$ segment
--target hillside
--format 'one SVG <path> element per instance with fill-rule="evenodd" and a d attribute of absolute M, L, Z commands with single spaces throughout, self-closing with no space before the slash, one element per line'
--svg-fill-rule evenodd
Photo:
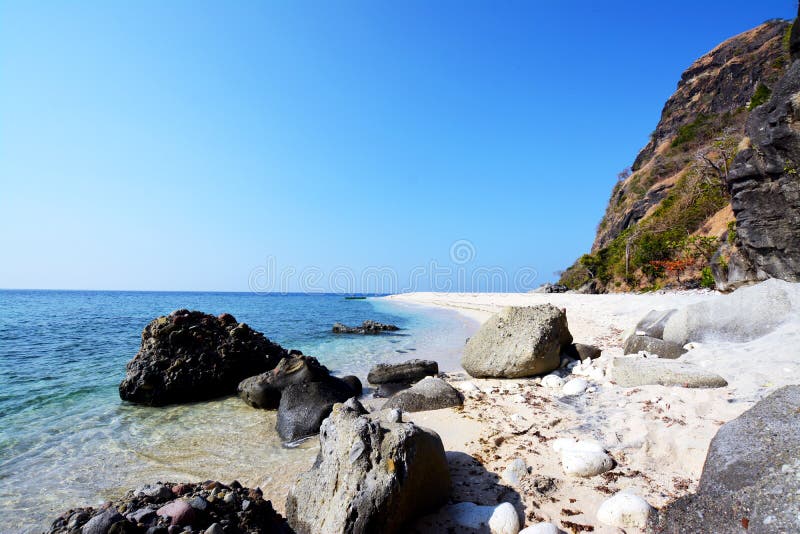
<path fill-rule="evenodd" d="M 586 291 L 621 291 L 677 287 L 714 286 L 710 261 L 723 244 L 736 241 L 736 228 L 727 182 L 736 154 L 745 148 L 745 126 L 752 111 L 768 100 L 774 87 L 784 74 L 790 62 L 789 45 L 791 23 L 783 20 L 772 20 L 724 42 L 694 62 L 682 75 L 675 92 L 665 104 L 659 123 L 629 169 L 621 173 L 613 190 L 604 216 L 599 224 L 591 253 L 584 255 L 562 274 L 560 282 L 572 289 L 582 288 Z"/>

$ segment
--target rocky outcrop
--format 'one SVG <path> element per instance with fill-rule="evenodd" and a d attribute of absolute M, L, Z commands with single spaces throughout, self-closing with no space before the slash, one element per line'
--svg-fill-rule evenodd
<path fill-rule="evenodd" d="M 800 63 L 796 59 L 773 89 L 771 97 L 767 102 L 753 110 L 746 123 L 746 147 L 737 154 L 727 182 L 731 197 L 731 205 L 736 218 L 736 243 L 752 267 L 752 279 L 759 280 L 771 277 L 800 282 Z M 793 44 L 800 40 L 797 31 L 792 31 Z"/>
<path fill-rule="evenodd" d="M 676 500 L 651 517 L 648 531 L 660 533 L 704 532 L 713 533 L 726 532 L 771 533 L 800 531 L 800 502 L 796 497 L 800 492 L 800 386 L 785 386 L 774 392 L 737 418 L 721 427 L 711 443 L 696 493 Z"/>
<path fill-rule="evenodd" d="M 332 332 L 336 334 L 353 334 L 370 335 L 379 334 L 385 332 L 396 331 L 400 329 L 396 325 L 380 323 L 380 322 L 370 320 L 366 320 L 359 326 L 348 326 L 341 323 L 335 323 L 332 328 Z"/>
<path fill-rule="evenodd" d="M 411 383 L 422 379 L 427 376 L 433 376 L 437 375 L 439 371 L 437 362 L 428 360 L 413 359 L 405 362 L 395 364 L 387 363 L 378 364 L 370 370 L 367 377 L 367 381 L 371 384 L 402 383 Z"/>
<path fill-rule="evenodd" d="M 394 408 L 408 412 L 412 412 L 441 409 L 463 405 L 463 397 L 460 392 L 442 379 L 433 377 L 426 377 L 409 389 L 396 393 L 383 405 L 382 409 L 390 409 Z"/>
<path fill-rule="evenodd" d="M 289 534 L 291 531 L 283 518 L 274 510 L 270 501 L 263 499 L 261 490 L 244 488 L 237 482 L 227 485 L 212 480 L 199 484 L 186 484 L 160 483 L 130 491 L 121 499 L 98 509 L 89 507 L 69 510 L 54 521 L 47 534 L 133 534 L 179 532 L 183 531 L 194 532 L 243 534 L 253 532 L 276 534 Z"/>
<path fill-rule="evenodd" d="M 476 334 L 471 337 L 466 345 L 462 365 L 472 377 L 489 377 L 512 378 L 525 377 L 543 374 L 559 367 L 561 351 L 572 343 L 572 337 L 569 331 L 565 311 L 548 304 L 529 307 L 507 307 L 484 323 Z"/>
<path fill-rule="evenodd" d="M 288 353 L 280 345 L 273 343 L 262 334 L 239 322 L 230 313 L 216 317 L 198 311 L 178 310 L 167 316 L 159 317 L 148 324 L 143 331 L 140 350 L 127 365 L 125 377 L 119 387 L 119 394 L 123 400 L 155 406 L 204 400 L 235 393 L 237 385 L 244 378 L 273 368 Z"/>
<path fill-rule="evenodd" d="M 449 470 L 442 443 L 438 435 L 411 423 L 391 422 L 370 417 L 362 406 L 354 399 L 335 406 L 331 416 L 323 423 L 320 434 L 320 452 L 313 468 L 298 478 L 287 497 L 286 512 L 288 522 L 298 534 L 384 533 L 389 534 L 402 532 L 405 525 L 424 513 L 437 508 L 447 501 L 451 487 Z"/>

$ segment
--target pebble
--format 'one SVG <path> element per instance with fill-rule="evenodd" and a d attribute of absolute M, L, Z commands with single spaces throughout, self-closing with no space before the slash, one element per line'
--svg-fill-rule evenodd
<path fill-rule="evenodd" d="M 520 526 L 516 510 L 510 503 L 503 503 L 497 506 L 483 506 L 468 502 L 463 502 L 448 506 L 446 510 L 451 519 L 460 526 L 476 531 L 484 531 L 488 524 L 491 534 L 518 534 Z"/>
<path fill-rule="evenodd" d="M 598 442 L 590 440 L 577 441 L 570 438 L 557 439 L 553 444 L 554 451 L 561 453 L 562 468 L 567 475 L 586 477 L 594 476 L 610 470 L 613 466 L 613 461 L 602 446 Z"/>
<path fill-rule="evenodd" d="M 502 476 L 504 480 L 513 486 L 518 486 L 529 473 L 528 468 L 524 460 L 520 458 L 516 458 L 505 468 Z"/>
<path fill-rule="evenodd" d="M 552 388 L 556 389 L 557 388 L 562 388 L 564 381 L 560 376 L 553 374 L 549 374 L 542 378 L 541 383 L 543 387 Z"/>
<path fill-rule="evenodd" d="M 387 413 L 386 419 L 390 423 L 402 423 L 402 411 L 396 408 L 391 410 Z"/>
<path fill-rule="evenodd" d="M 518 514 L 512 504 L 506 502 L 496 506 L 489 520 L 488 525 L 492 534 L 518 534 L 520 528 Z"/>
<path fill-rule="evenodd" d="M 586 390 L 588 386 L 588 382 L 581 378 L 575 378 L 570 380 L 563 385 L 562 391 L 564 395 L 577 395 L 581 394 Z"/>
<path fill-rule="evenodd" d="M 558 527 L 551 523 L 546 522 L 542 522 L 525 528 L 518 533 L 521 534 L 560 534 L 561 532 Z"/>
<path fill-rule="evenodd" d="M 644 499 L 632 493 L 624 492 L 620 492 L 603 502 L 600 506 L 597 513 L 597 517 L 599 521 L 607 525 L 622 528 L 643 528 L 645 527 L 652 508 Z"/>
<path fill-rule="evenodd" d="M 230 504 L 235 503 L 236 499 L 234 494 L 232 493 L 227 493 L 224 498 L 224 502 Z"/>
<path fill-rule="evenodd" d="M 166 504 L 157 510 L 156 514 L 162 517 L 170 516 L 172 525 L 187 525 L 191 524 L 195 517 L 196 513 L 194 509 L 187 501 L 176 500 Z"/>

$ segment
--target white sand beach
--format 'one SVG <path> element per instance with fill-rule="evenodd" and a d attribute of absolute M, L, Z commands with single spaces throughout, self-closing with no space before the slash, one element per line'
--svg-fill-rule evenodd
<path fill-rule="evenodd" d="M 450 458 L 455 483 L 453 502 L 469 501 L 488 506 L 507 501 L 514 503 L 525 518 L 524 526 L 548 520 L 566 531 L 579 531 L 584 524 L 599 532 L 620 532 L 597 521 L 598 506 L 617 491 L 629 489 L 657 508 L 696 488 L 710 442 L 721 425 L 734 418 L 777 387 L 800 382 L 800 319 L 796 299 L 788 319 L 770 327 L 770 332 L 754 340 L 737 343 L 720 339 L 695 344 L 681 359 L 725 377 L 729 386 L 715 389 L 696 389 L 652 385 L 630 388 L 618 387 L 608 373 L 586 377 L 591 387 L 582 395 L 566 396 L 558 389 L 543 387 L 540 379 L 474 379 L 462 372 L 448 374 L 451 383 L 466 394 L 463 408 L 406 414 L 406 418 L 440 433 Z M 505 306 L 528 306 L 547 303 L 566 309 L 570 330 L 576 342 L 594 344 L 604 351 L 593 367 L 605 369 L 614 356 L 621 356 L 624 337 L 649 310 L 671 309 L 727 297 L 713 292 L 670 292 L 645 294 L 462 294 L 414 293 L 389 296 L 389 300 L 454 309 L 482 323 Z M 551 442 L 559 437 L 598 440 L 617 464 L 613 470 L 598 476 L 583 478 L 566 475 Z M 519 457 L 530 467 L 530 474 L 515 486 L 502 480 L 505 467 Z M 449 519 L 442 513 L 419 522 L 419 529 L 445 528 Z M 769 317 L 742 308 L 742 318 L 753 312 L 753 323 L 769 321 Z M 471 458 L 483 463 L 484 472 Z"/>

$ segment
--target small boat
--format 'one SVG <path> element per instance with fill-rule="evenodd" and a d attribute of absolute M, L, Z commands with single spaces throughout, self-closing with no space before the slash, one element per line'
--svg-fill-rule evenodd
<path fill-rule="evenodd" d="M 346 295 L 345 300 L 364 300 L 368 297 L 364 296 L 347 296 Z"/>

